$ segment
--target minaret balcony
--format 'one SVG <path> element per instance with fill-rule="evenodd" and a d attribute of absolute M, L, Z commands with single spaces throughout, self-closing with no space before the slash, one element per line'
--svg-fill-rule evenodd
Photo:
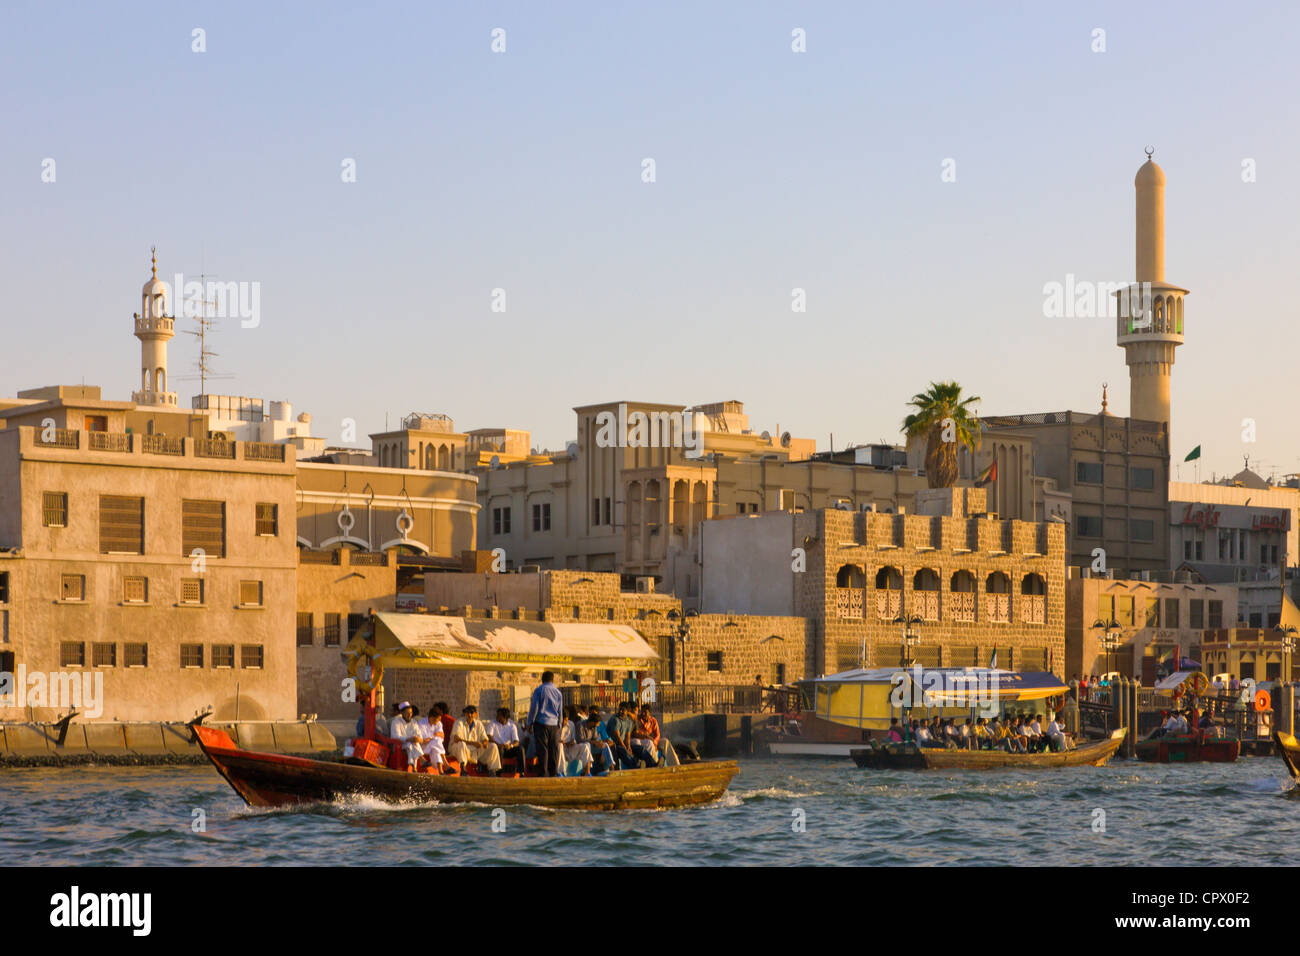
<path fill-rule="evenodd" d="M 178 406 L 178 394 L 173 392 L 150 390 L 136 390 L 131 393 L 131 401 L 138 405 L 155 406 Z"/>
<path fill-rule="evenodd" d="M 143 317 L 137 314 L 134 318 L 135 330 L 136 335 L 148 334 L 174 336 L 175 318 L 170 316 L 154 317 Z"/>

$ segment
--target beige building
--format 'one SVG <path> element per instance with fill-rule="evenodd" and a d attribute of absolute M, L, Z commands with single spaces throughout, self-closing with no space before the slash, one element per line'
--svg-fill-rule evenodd
<path fill-rule="evenodd" d="M 291 633 L 295 599 L 294 464 L 284 447 L 125 433 L 119 404 L 90 400 L 47 402 L 33 413 L 62 423 L 56 428 L 10 424 L 0 432 L 0 671 L 103 675 L 103 720 L 187 719 L 210 705 L 218 719 L 279 719 L 295 717 L 295 665 Z M 70 709 L 51 700 L 45 706 L 0 708 L 0 720 L 50 719 Z M 108 428 L 89 430 L 77 426 L 88 418 L 107 419 Z"/>
<path fill-rule="evenodd" d="M 1116 671 L 1128 677 L 1139 677 L 1148 687 L 1154 682 L 1158 661 L 1176 655 L 1200 660 L 1207 633 L 1230 626 L 1238 619 L 1236 586 L 1196 583 L 1189 573 L 1150 574 L 1151 580 L 1074 575 L 1066 584 L 1066 678 Z M 1107 629 L 1096 624 L 1116 621 L 1120 644 L 1108 654 L 1101 640 Z"/>
<path fill-rule="evenodd" d="M 659 654 L 659 666 L 647 675 L 660 685 L 656 704 L 668 710 L 681 705 L 682 693 L 712 694 L 709 701 L 720 701 L 735 688 L 751 689 L 757 675 L 766 683 L 783 683 L 803 678 L 808 658 L 809 623 L 802 618 L 784 615 L 706 614 L 682 618 L 682 602 L 670 595 L 627 591 L 618 574 L 582 571 L 545 570 L 525 573 L 427 575 L 425 581 L 425 601 L 429 612 L 466 617 L 562 622 L 608 621 L 633 626 Z M 447 700 L 455 710 L 470 702 L 489 715 L 498 705 L 525 711 L 538 674 L 400 671 L 385 676 L 387 700 L 411 699 L 423 707 L 436 700 Z M 616 672 L 599 673 L 596 683 L 556 666 L 557 682 L 570 695 L 582 687 L 588 695 L 609 701 L 628 698 L 622 683 L 629 674 Z M 684 619 L 690 624 L 684 641 L 679 629 Z"/>
<path fill-rule="evenodd" d="M 918 514 L 889 514 L 831 509 L 766 514 L 706 522 L 703 532 L 704 611 L 804 616 L 810 623 L 813 640 L 808 672 L 823 675 L 862 666 L 892 666 L 904 660 L 902 618 L 912 620 L 920 641 L 909 658 L 926 666 L 986 666 L 996 650 L 998 667 L 1061 672 L 1064 665 L 1064 528 L 1060 523 L 1005 520 L 988 517 L 985 489 L 931 489 L 916 494 Z"/>

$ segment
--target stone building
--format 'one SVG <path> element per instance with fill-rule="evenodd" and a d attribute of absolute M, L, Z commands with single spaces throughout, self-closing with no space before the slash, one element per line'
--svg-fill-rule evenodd
<path fill-rule="evenodd" d="M 100 720 L 185 720 L 211 705 L 217 719 L 281 719 L 295 717 L 295 668 L 292 640 L 296 555 L 294 539 L 294 462 L 283 446 L 131 434 L 122 430 L 123 410 L 101 401 L 55 400 L 34 412 L 60 422 L 57 428 L 13 424 L 0 431 L 0 671 L 103 675 L 104 702 Z M 51 701 L 47 707 L 0 709 L 0 720 L 51 719 L 72 708 Z M 78 426 L 93 417 L 105 427 L 88 430 Z"/>
<path fill-rule="evenodd" d="M 1158 661 L 1174 655 L 1199 659 L 1208 632 L 1231 626 L 1238 618 L 1237 589 L 1232 585 L 1196 583 L 1189 573 L 1152 573 L 1145 579 L 1122 579 L 1076 573 L 1066 583 L 1066 677 L 1115 671 L 1130 678 L 1139 677 L 1148 687 L 1154 682 Z M 1094 625 L 1115 621 L 1121 644 L 1108 654 L 1101 641 L 1106 628 Z"/>
<path fill-rule="evenodd" d="M 834 673 L 860 666 L 892 666 L 904 660 L 903 619 L 912 619 L 919 641 L 909 658 L 925 666 L 987 666 L 996 650 L 998 667 L 1061 673 L 1064 662 L 1064 529 L 1061 523 L 1002 520 L 987 516 L 985 489 L 930 489 L 914 494 L 921 514 L 888 514 L 835 509 L 774 513 L 707 522 L 703 532 L 703 607 L 706 612 L 802 616 L 810 623 L 810 674 Z"/>
<path fill-rule="evenodd" d="M 617 573 L 551 570 L 526 573 L 428 575 L 425 580 L 425 601 L 429 612 L 468 617 L 551 621 L 612 622 L 631 625 L 660 654 L 657 670 L 641 676 L 654 678 L 658 686 L 658 704 L 666 708 L 680 702 L 682 690 L 716 694 L 754 685 L 756 675 L 769 685 L 802 679 L 808 661 L 808 624 L 804 619 L 787 615 L 702 614 L 684 619 L 680 600 L 668 594 L 625 591 Z M 385 676 L 386 699 L 410 698 L 423 706 L 442 698 L 458 709 L 466 702 L 476 703 L 482 713 L 491 713 L 497 706 L 524 707 L 539 675 L 471 672 L 399 671 Z M 622 682 L 629 674 L 607 672 L 598 675 L 593 687 L 589 677 L 565 672 L 556 665 L 557 684 L 607 700 L 626 699 Z M 689 623 L 685 641 L 679 636 L 683 620 Z"/>

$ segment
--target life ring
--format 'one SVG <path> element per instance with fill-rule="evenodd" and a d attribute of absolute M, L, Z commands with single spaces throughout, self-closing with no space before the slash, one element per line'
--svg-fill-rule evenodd
<path fill-rule="evenodd" d="M 382 683 L 383 669 L 382 663 L 376 659 L 376 655 L 369 650 L 361 649 L 350 657 L 347 668 L 349 677 L 353 679 L 356 689 L 363 695 L 367 695 Z M 368 677 L 361 676 L 358 672 L 362 670 L 364 664 Z"/>
<path fill-rule="evenodd" d="M 1267 691 L 1260 690 L 1255 697 L 1255 710 L 1258 712 L 1263 712 L 1271 709 L 1271 699 Z"/>

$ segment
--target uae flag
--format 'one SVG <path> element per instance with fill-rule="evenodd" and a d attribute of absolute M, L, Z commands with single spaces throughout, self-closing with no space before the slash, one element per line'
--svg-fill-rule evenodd
<path fill-rule="evenodd" d="M 1199 445 L 1190 451 L 1183 461 L 1188 462 L 1201 458 L 1201 446 Z"/>
<path fill-rule="evenodd" d="M 990 465 L 981 473 L 975 482 L 974 487 L 984 487 L 997 479 L 997 463 L 995 458 Z"/>

